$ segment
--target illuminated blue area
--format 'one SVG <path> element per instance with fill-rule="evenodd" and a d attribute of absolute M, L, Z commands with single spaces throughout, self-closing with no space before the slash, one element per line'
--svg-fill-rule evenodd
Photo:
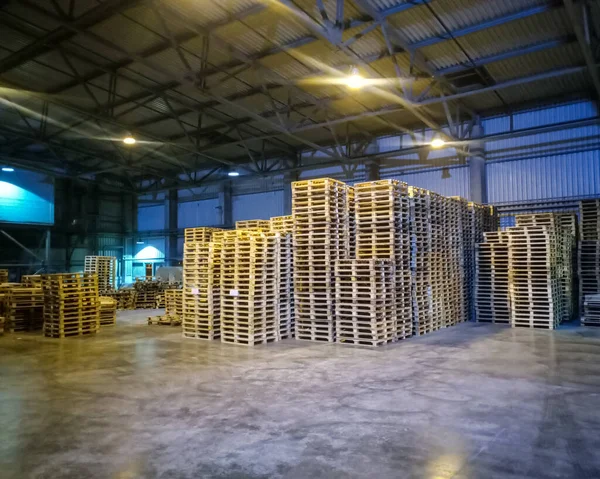
<path fill-rule="evenodd" d="M 10 173 L 0 173 L 0 222 L 5 222 L 27 224 L 54 224 L 54 183 L 44 175 L 20 170 Z"/>

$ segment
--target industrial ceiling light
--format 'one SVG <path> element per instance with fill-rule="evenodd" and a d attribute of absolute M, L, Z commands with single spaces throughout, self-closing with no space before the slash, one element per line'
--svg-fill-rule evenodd
<path fill-rule="evenodd" d="M 361 76 L 357 68 L 353 67 L 350 74 L 346 79 L 346 84 L 349 88 L 354 89 L 359 89 L 366 85 L 366 80 Z"/>
<path fill-rule="evenodd" d="M 444 146 L 446 142 L 440 136 L 436 134 L 432 140 L 430 144 L 432 148 L 438 149 Z"/>
<path fill-rule="evenodd" d="M 128 145 L 132 145 L 136 143 L 136 140 L 132 135 L 128 134 L 123 140 L 123 144 L 124 143 Z"/>
<path fill-rule="evenodd" d="M 143 240 L 139 239 L 136 242 L 136 244 L 141 245 L 145 244 Z"/>
<path fill-rule="evenodd" d="M 233 177 L 237 177 L 241 174 L 239 172 L 234 170 L 230 170 L 228 173 L 228 176 Z"/>
<path fill-rule="evenodd" d="M 3 167 L 0 169 L 4 172 L 14 172 L 14 168 L 10 167 Z"/>

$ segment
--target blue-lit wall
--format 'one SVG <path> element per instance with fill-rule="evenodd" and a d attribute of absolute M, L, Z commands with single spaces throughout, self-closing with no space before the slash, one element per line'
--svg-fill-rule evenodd
<path fill-rule="evenodd" d="M 54 224 L 54 181 L 45 175 L 18 169 L 12 172 L 0 172 L 0 223 L 37 224 Z"/>

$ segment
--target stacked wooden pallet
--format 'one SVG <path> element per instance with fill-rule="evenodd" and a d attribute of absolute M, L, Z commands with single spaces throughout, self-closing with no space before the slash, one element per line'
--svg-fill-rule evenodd
<path fill-rule="evenodd" d="M 117 301 L 111 297 L 103 296 L 99 296 L 99 322 L 100 326 L 106 326 L 115 325 L 116 323 Z"/>
<path fill-rule="evenodd" d="M 121 289 L 121 290 L 104 293 L 104 296 L 112 298 L 116 301 L 117 310 L 131 310 L 135 309 L 136 291 L 133 289 Z"/>
<path fill-rule="evenodd" d="M 279 327 L 278 331 L 280 339 L 290 338 L 294 337 L 295 327 L 294 297 L 293 268 L 293 241 L 291 233 L 276 233 L 277 243 L 277 256 L 275 264 L 278 277 L 277 281 L 279 286 L 278 300 L 279 320 Z"/>
<path fill-rule="evenodd" d="M 222 242 L 184 242 L 183 286 L 182 311 L 183 337 L 209 340 L 218 339 L 221 333 L 220 320 L 220 289 L 221 267 L 221 252 Z"/>
<path fill-rule="evenodd" d="M 7 289 L 4 294 L 4 313 L 6 320 L 5 329 L 10 332 L 33 331 L 42 329 L 43 322 L 44 318 L 43 314 L 44 302 L 44 297 L 42 288 L 20 286 Z"/>
<path fill-rule="evenodd" d="M 579 305 L 583 306 L 584 297 L 588 295 L 600 294 L 600 200 L 586 200 L 580 202 L 579 207 L 580 220 L 579 229 L 580 241 L 578 246 Z"/>
<path fill-rule="evenodd" d="M 165 314 L 172 316 L 180 317 L 181 319 L 183 312 L 183 290 L 179 289 L 168 289 L 164 291 L 165 305 Z"/>
<path fill-rule="evenodd" d="M 293 233 L 293 215 L 288 215 L 286 216 L 279 216 L 270 218 L 270 232 L 289 233 Z"/>
<path fill-rule="evenodd" d="M 206 227 L 197 227 L 193 228 L 186 228 L 184 231 L 184 243 L 206 243 L 212 241 L 214 233 L 218 232 L 223 230 L 218 228 Z"/>
<path fill-rule="evenodd" d="M 253 219 L 255 220 L 250 220 L 236 221 L 236 230 L 257 230 L 266 232 L 270 231 L 270 220 L 265 220 Z"/>
<path fill-rule="evenodd" d="M 100 293 L 112 292 L 116 286 L 116 257 L 110 256 L 85 256 L 84 273 L 97 274 L 98 278 L 99 290 Z"/>
<path fill-rule="evenodd" d="M 7 283 L 8 283 L 8 270 L 6 269 L 0 269 L 0 284 Z"/>
<path fill-rule="evenodd" d="M 590 295 L 586 295 L 584 299 L 584 312 L 583 316 L 581 320 L 581 324 L 585 326 L 600 326 L 600 294 L 594 294 Z"/>
<path fill-rule="evenodd" d="M 280 234 L 253 230 L 237 230 L 235 237 L 229 234 L 224 240 L 221 255 L 221 342 L 240 344 L 251 346 L 274 341 L 280 339 L 278 301 L 279 290 L 278 277 L 278 248 L 277 239 Z"/>
<path fill-rule="evenodd" d="M 42 283 L 41 276 L 39 275 L 23 275 L 21 278 L 21 282 L 25 285 L 31 287 L 38 288 L 42 288 Z"/>
<path fill-rule="evenodd" d="M 135 293 L 135 309 L 156 309 L 157 296 L 163 292 L 163 285 L 161 282 L 151 279 L 144 279 L 136 278 L 134 285 Z"/>
<path fill-rule="evenodd" d="M 58 274 L 43 275 L 42 280 L 44 295 L 44 335 L 48 337 L 59 338 L 76 335 L 93 334 L 99 330 L 99 309 L 98 278 L 96 274 L 66 273 Z"/>
<path fill-rule="evenodd" d="M 404 339 L 412 336 L 411 285 L 409 230 L 409 209 L 408 186 L 404 183 L 394 180 L 381 180 L 355 184 L 356 251 L 355 255 L 357 259 L 386 259 L 394 261 L 395 311 L 396 317 L 395 321 L 396 329 L 394 339 Z"/>
<path fill-rule="evenodd" d="M 561 290 L 562 303 L 561 308 L 563 316 L 560 321 L 567 321 L 571 319 L 574 311 L 573 298 L 573 260 L 575 245 L 575 232 L 572 215 L 559 214 L 553 213 L 538 213 L 534 214 L 524 214 L 516 215 L 516 227 L 522 227 L 545 226 L 556 231 L 556 240 L 558 249 L 556 253 L 556 266 Z"/>
<path fill-rule="evenodd" d="M 508 232 L 485 232 L 484 237 L 484 242 L 478 244 L 476 252 L 476 273 L 474 298 L 475 316 L 476 320 L 480 322 L 510 324 L 510 310 L 509 273 Z"/>
<path fill-rule="evenodd" d="M 561 230 L 551 226 L 528 226 L 511 228 L 509 232 L 509 284 L 511 307 L 511 326 L 516 327 L 524 327 L 553 329 L 558 326 L 563 316 L 563 296 L 560 282 L 561 274 L 559 263 L 559 257 L 561 253 L 559 241 Z"/>
<path fill-rule="evenodd" d="M 335 272 L 336 282 L 335 311 L 337 341 L 341 343 L 376 346 L 396 341 L 398 334 L 398 329 L 396 319 L 395 280 L 396 276 L 394 260 L 368 259 L 337 260 Z"/>
<path fill-rule="evenodd" d="M 410 206 L 410 236 L 411 258 L 412 284 L 411 293 L 412 297 L 413 329 L 415 335 L 425 334 L 435 330 L 432 312 L 431 272 L 433 267 L 432 248 L 431 209 L 431 198 L 429 190 L 410 186 L 409 190 Z"/>
<path fill-rule="evenodd" d="M 588 200 L 581 201 L 579 205 L 580 223 L 579 222 L 580 230 L 580 238 L 582 241 L 589 240 L 596 240 L 600 239 L 600 199 Z"/>
<path fill-rule="evenodd" d="M 292 182 L 292 206 L 294 221 L 294 271 L 296 339 L 335 342 L 334 300 L 335 294 L 334 269 L 337 259 L 346 259 L 349 253 L 347 249 L 349 231 L 347 197 L 347 186 L 342 182 L 327 178 L 312 180 Z"/>
<path fill-rule="evenodd" d="M 347 249 L 349 258 L 354 258 L 356 253 L 356 218 L 355 213 L 356 209 L 355 202 L 355 188 L 351 186 L 347 186 L 347 205 L 348 227 L 348 247 Z"/>

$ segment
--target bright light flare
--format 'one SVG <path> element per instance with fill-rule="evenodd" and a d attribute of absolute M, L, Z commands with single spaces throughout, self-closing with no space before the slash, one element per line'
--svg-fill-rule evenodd
<path fill-rule="evenodd" d="M 446 143 L 442 138 L 434 138 L 431 142 L 431 147 L 438 149 L 438 148 L 442 148 Z"/>
<path fill-rule="evenodd" d="M 136 143 L 136 139 L 131 136 L 128 136 L 123 139 L 123 143 L 124 143 L 128 145 L 132 145 Z"/>
<path fill-rule="evenodd" d="M 348 87 L 352 89 L 359 89 L 365 86 L 367 82 L 361 75 L 357 74 L 352 74 L 347 78 L 345 82 Z"/>
<path fill-rule="evenodd" d="M 10 167 L 3 167 L 2 166 L 1 171 L 6 172 L 14 172 L 14 168 Z"/>
<path fill-rule="evenodd" d="M 239 172 L 235 171 L 229 171 L 228 174 L 228 176 L 233 177 L 237 177 L 241 174 Z"/>

